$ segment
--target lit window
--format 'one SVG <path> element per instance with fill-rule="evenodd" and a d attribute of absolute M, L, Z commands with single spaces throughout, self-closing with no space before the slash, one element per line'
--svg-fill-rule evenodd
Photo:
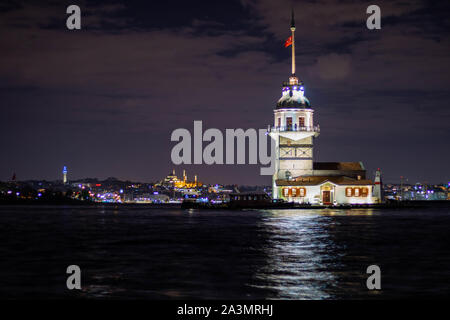
<path fill-rule="evenodd" d="M 288 188 L 284 188 L 283 191 L 284 196 L 288 196 Z"/>
<path fill-rule="evenodd" d="M 292 117 L 286 117 L 286 131 L 292 131 Z"/>
<path fill-rule="evenodd" d="M 361 196 L 363 197 L 367 197 L 368 195 L 368 189 L 367 187 L 363 187 L 362 189 L 361 187 Z"/>
<path fill-rule="evenodd" d="M 347 197 L 351 197 L 352 195 L 352 188 L 348 187 L 347 189 L 346 187 L 346 195 Z"/>
<path fill-rule="evenodd" d="M 355 197 L 359 197 L 360 195 L 360 188 L 355 188 L 354 191 L 354 195 Z"/>
<path fill-rule="evenodd" d="M 296 190 L 297 192 L 296 188 L 293 188 L 292 191 L 292 196 L 294 196 L 295 198 L 296 194 Z"/>
<path fill-rule="evenodd" d="M 306 189 L 304 188 L 300 188 L 299 192 L 300 190 L 300 197 L 304 197 L 306 194 Z"/>
<path fill-rule="evenodd" d="M 303 117 L 299 117 L 299 127 L 305 127 L 305 118 Z"/>

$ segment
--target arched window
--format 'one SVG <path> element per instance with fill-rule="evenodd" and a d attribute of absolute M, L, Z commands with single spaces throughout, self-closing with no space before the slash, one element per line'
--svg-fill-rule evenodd
<path fill-rule="evenodd" d="M 306 195 L 306 188 L 300 188 L 299 193 L 300 197 L 305 197 Z"/>
<path fill-rule="evenodd" d="M 351 197 L 353 195 L 353 191 L 351 187 L 347 187 L 346 190 L 346 195 L 347 197 Z"/>
<path fill-rule="evenodd" d="M 299 117 L 299 126 L 300 128 L 305 127 L 305 118 L 303 117 Z"/>
<path fill-rule="evenodd" d="M 361 196 L 363 197 L 367 197 L 368 195 L 368 189 L 367 187 L 363 187 L 362 189 L 361 187 Z"/>
<path fill-rule="evenodd" d="M 354 188 L 354 195 L 355 197 L 359 197 L 360 195 L 360 188 Z"/>
<path fill-rule="evenodd" d="M 286 117 L 286 131 L 292 131 L 292 117 Z"/>

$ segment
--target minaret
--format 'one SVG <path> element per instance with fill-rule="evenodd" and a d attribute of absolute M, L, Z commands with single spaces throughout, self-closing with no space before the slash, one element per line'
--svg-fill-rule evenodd
<path fill-rule="evenodd" d="M 313 175 L 313 138 L 319 136 L 319 126 L 314 126 L 313 117 L 313 110 L 309 101 L 304 94 L 305 90 L 303 84 L 296 75 L 295 54 L 295 29 L 294 12 L 292 11 L 291 23 L 290 27 L 292 40 L 292 72 L 288 82 L 283 82 L 282 87 L 282 97 L 278 100 L 274 113 L 274 126 L 270 128 L 270 136 L 275 140 L 275 172 L 272 179 L 273 191 L 273 199 L 284 198 L 280 191 L 279 185 L 288 185 L 290 181 L 303 177 Z"/>
<path fill-rule="evenodd" d="M 66 166 L 63 167 L 63 173 L 62 171 L 63 175 L 63 184 L 67 184 L 67 175 L 68 171 Z"/>

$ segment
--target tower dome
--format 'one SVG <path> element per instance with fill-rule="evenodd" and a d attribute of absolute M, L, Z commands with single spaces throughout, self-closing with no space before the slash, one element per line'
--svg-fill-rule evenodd
<path fill-rule="evenodd" d="M 302 82 L 295 84 L 287 83 L 283 83 L 282 96 L 278 101 L 276 105 L 276 109 L 304 108 L 312 108 L 309 99 L 304 96 L 304 87 Z"/>

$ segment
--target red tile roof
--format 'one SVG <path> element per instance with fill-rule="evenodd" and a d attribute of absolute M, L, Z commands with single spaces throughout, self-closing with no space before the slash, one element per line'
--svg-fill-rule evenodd
<path fill-rule="evenodd" d="M 372 181 L 367 179 L 363 179 L 359 180 L 355 179 L 345 176 L 307 176 L 303 177 L 298 177 L 294 180 L 290 180 L 280 179 L 276 180 L 276 186 L 300 186 L 315 185 L 319 185 L 327 181 L 339 185 L 373 185 Z"/>
<path fill-rule="evenodd" d="M 314 162 L 313 165 L 313 169 L 316 170 L 337 170 L 348 171 L 352 171 L 357 170 L 355 171 L 365 170 L 361 162 Z"/>

